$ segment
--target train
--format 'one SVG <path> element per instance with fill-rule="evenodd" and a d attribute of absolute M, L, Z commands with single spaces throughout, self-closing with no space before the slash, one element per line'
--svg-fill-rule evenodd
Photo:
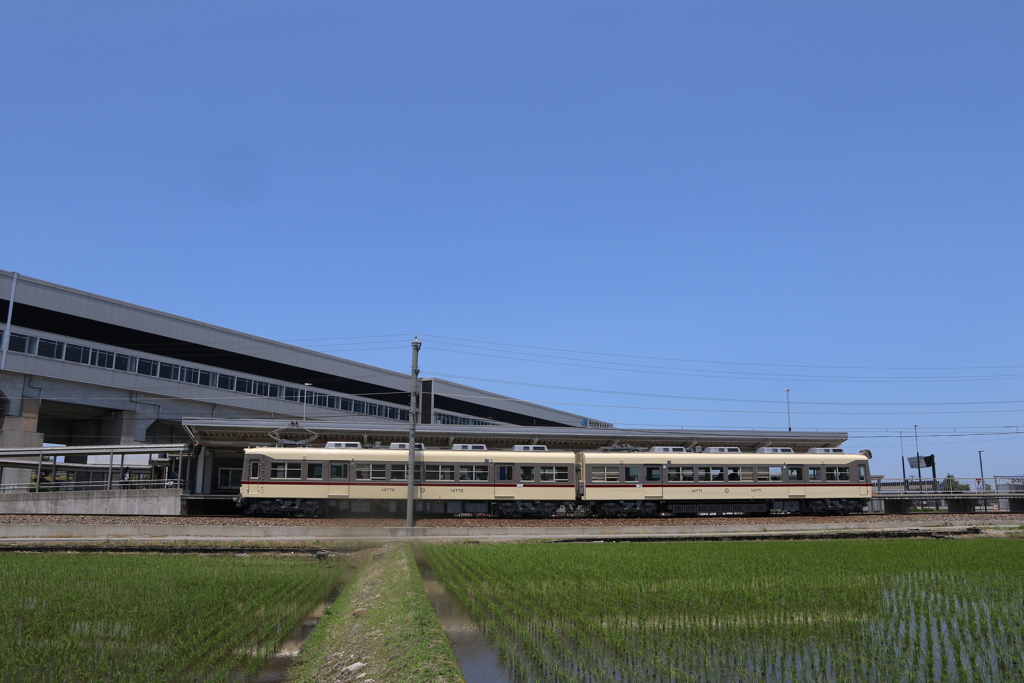
<path fill-rule="evenodd" d="M 690 448 L 679 446 L 657 446 L 644 451 L 596 451 L 550 450 L 542 444 L 515 445 L 511 450 L 489 450 L 485 444 L 455 444 L 446 449 L 424 448 L 419 443 L 415 452 L 414 511 L 425 514 L 544 518 L 564 513 L 602 517 L 652 517 L 741 515 L 843 514 L 866 511 L 871 496 L 869 451 L 849 455 L 840 448 L 814 448 L 799 454 L 790 448 L 764 447 L 750 453 L 735 447 Z M 359 442 L 329 442 L 325 448 L 268 446 L 245 449 L 243 477 L 237 503 L 249 515 L 288 516 L 317 516 L 352 513 L 406 513 L 408 444 L 395 442 L 384 448 L 366 448 Z"/>

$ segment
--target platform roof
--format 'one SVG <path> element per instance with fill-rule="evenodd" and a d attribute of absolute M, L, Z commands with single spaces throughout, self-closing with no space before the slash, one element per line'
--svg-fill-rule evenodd
<path fill-rule="evenodd" d="M 493 449 L 509 448 L 518 444 L 543 444 L 552 449 L 571 449 L 586 450 L 620 446 L 642 448 L 657 446 L 736 446 L 748 451 L 764 446 L 789 447 L 799 452 L 821 447 L 837 447 L 849 438 L 846 432 L 722 430 L 665 430 L 489 426 L 418 425 L 417 440 L 429 448 L 446 448 L 455 443 L 471 443 L 484 444 Z M 277 437 L 296 441 L 315 436 L 310 446 L 322 446 L 329 441 L 358 441 L 368 445 L 378 442 L 385 446 L 393 442 L 408 442 L 408 427 L 353 422 L 185 419 L 181 423 L 196 441 L 213 448 L 236 448 L 278 443 L 269 433 L 278 430 Z"/>

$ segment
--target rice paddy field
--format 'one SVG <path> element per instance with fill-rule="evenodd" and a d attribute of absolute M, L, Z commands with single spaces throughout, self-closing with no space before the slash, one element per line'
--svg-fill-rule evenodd
<path fill-rule="evenodd" d="M 242 681 L 251 679 L 280 642 L 337 585 L 349 567 L 347 560 L 318 561 L 311 557 L 209 555 L 0 553 L 0 681 L 109 681 L 113 682 L 156 681 Z"/>
<path fill-rule="evenodd" d="M 1024 681 L 1024 539 L 981 538 L 968 540 L 928 539 L 659 543 L 436 545 L 426 547 L 427 559 L 444 584 L 496 643 L 509 674 L 516 681 L 652 682 L 699 681 Z"/>

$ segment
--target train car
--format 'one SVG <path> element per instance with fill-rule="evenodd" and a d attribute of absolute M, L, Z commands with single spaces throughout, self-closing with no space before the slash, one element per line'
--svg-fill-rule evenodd
<path fill-rule="evenodd" d="M 870 479 L 867 456 L 842 453 L 841 449 L 813 449 L 808 453 L 797 454 L 786 448 L 764 448 L 756 453 L 742 453 L 739 448 L 720 448 L 700 453 L 685 452 L 682 448 L 664 448 L 645 453 L 581 453 L 580 458 L 582 485 L 581 504 L 588 506 L 592 514 L 609 517 L 720 514 L 850 513 L 864 511 L 870 500 Z"/>
<path fill-rule="evenodd" d="M 247 514 L 319 516 L 331 512 L 402 512 L 406 511 L 408 444 L 395 444 L 385 449 L 366 449 L 355 443 L 333 448 L 298 448 L 262 447 L 245 449 L 244 472 L 238 503 Z M 550 517 L 561 507 L 574 511 L 576 504 L 576 457 L 574 452 L 553 452 L 531 445 L 515 451 L 488 451 L 480 444 L 456 444 L 451 450 L 417 450 L 414 499 L 415 511 L 440 514 L 483 513 L 509 517 Z"/>
<path fill-rule="evenodd" d="M 476 513 L 505 517 L 550 517 L 560 509 L 570 513 L 581 507 L 594 515 L 605 517 L 746 514 L 850 513 L 863 511 L 870 500 L 869 456 L 843 453 L 841 449 L 817 449 L 798 454 L 787 448 L 762 448 L 756 453 L 743 453 L 736 447 L 710 448 L 696 454 L 683 447 L 656 447 L 645 453 L 548 451 L 544 446 L 517 446 L 511 451 L 490 451 L 482 444 L 456 444 L 450 449 L 417 449 L 414 498 L 416 512 L 438 514 Z M 243 480 L 238 503 L 249 514 L 319 516 L 328 513 L 404 513 L 407 499 L 408 444 L 396 443 L 387 448 L 364 449 L 360 443 L 338 443 L 326 448 L 246 448 Z"/>

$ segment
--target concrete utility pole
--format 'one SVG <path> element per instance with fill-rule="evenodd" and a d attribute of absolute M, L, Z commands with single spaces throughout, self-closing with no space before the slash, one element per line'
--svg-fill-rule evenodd
<path fill-rule="evenodd" d="M 918 474 L 919 484 L 918 492 L 923 493 L 923 482 L 921 472 L 921 464 L 919 447 L 918 436 L 918 425 L 914 425 L 916 462 Z"/>
<path fill-rule="evenodd" d="M 984 451 L 979 449 L 979 461 L 981 476 L 981 491 L 983 495 L 986 492 L 985 485 L 983 463 L 982 455 Z M 987 498 L 983 497 L 982 498 L 984 510 L 987 514 Z"/>
<path fill-rule="evenodd" d="M 419 416 L 419 379 L 418 354 L 422 344 L 417 335 L 412 342 L 411 390 L 410 395 L 409 426 L 409 450 L 407 470 L 407 508 L 406 523 L 407 527 L 414 527 L 413 514 L 415 457 L 416 445 L 416 427 Z"/>
<path fill-rule="evenodd" d="M 792 431 L 791 421 L 790 402 L 790 389 L 785 389 L 786 394 L 787 408 L 787 421 L 788 431 Z"/>

